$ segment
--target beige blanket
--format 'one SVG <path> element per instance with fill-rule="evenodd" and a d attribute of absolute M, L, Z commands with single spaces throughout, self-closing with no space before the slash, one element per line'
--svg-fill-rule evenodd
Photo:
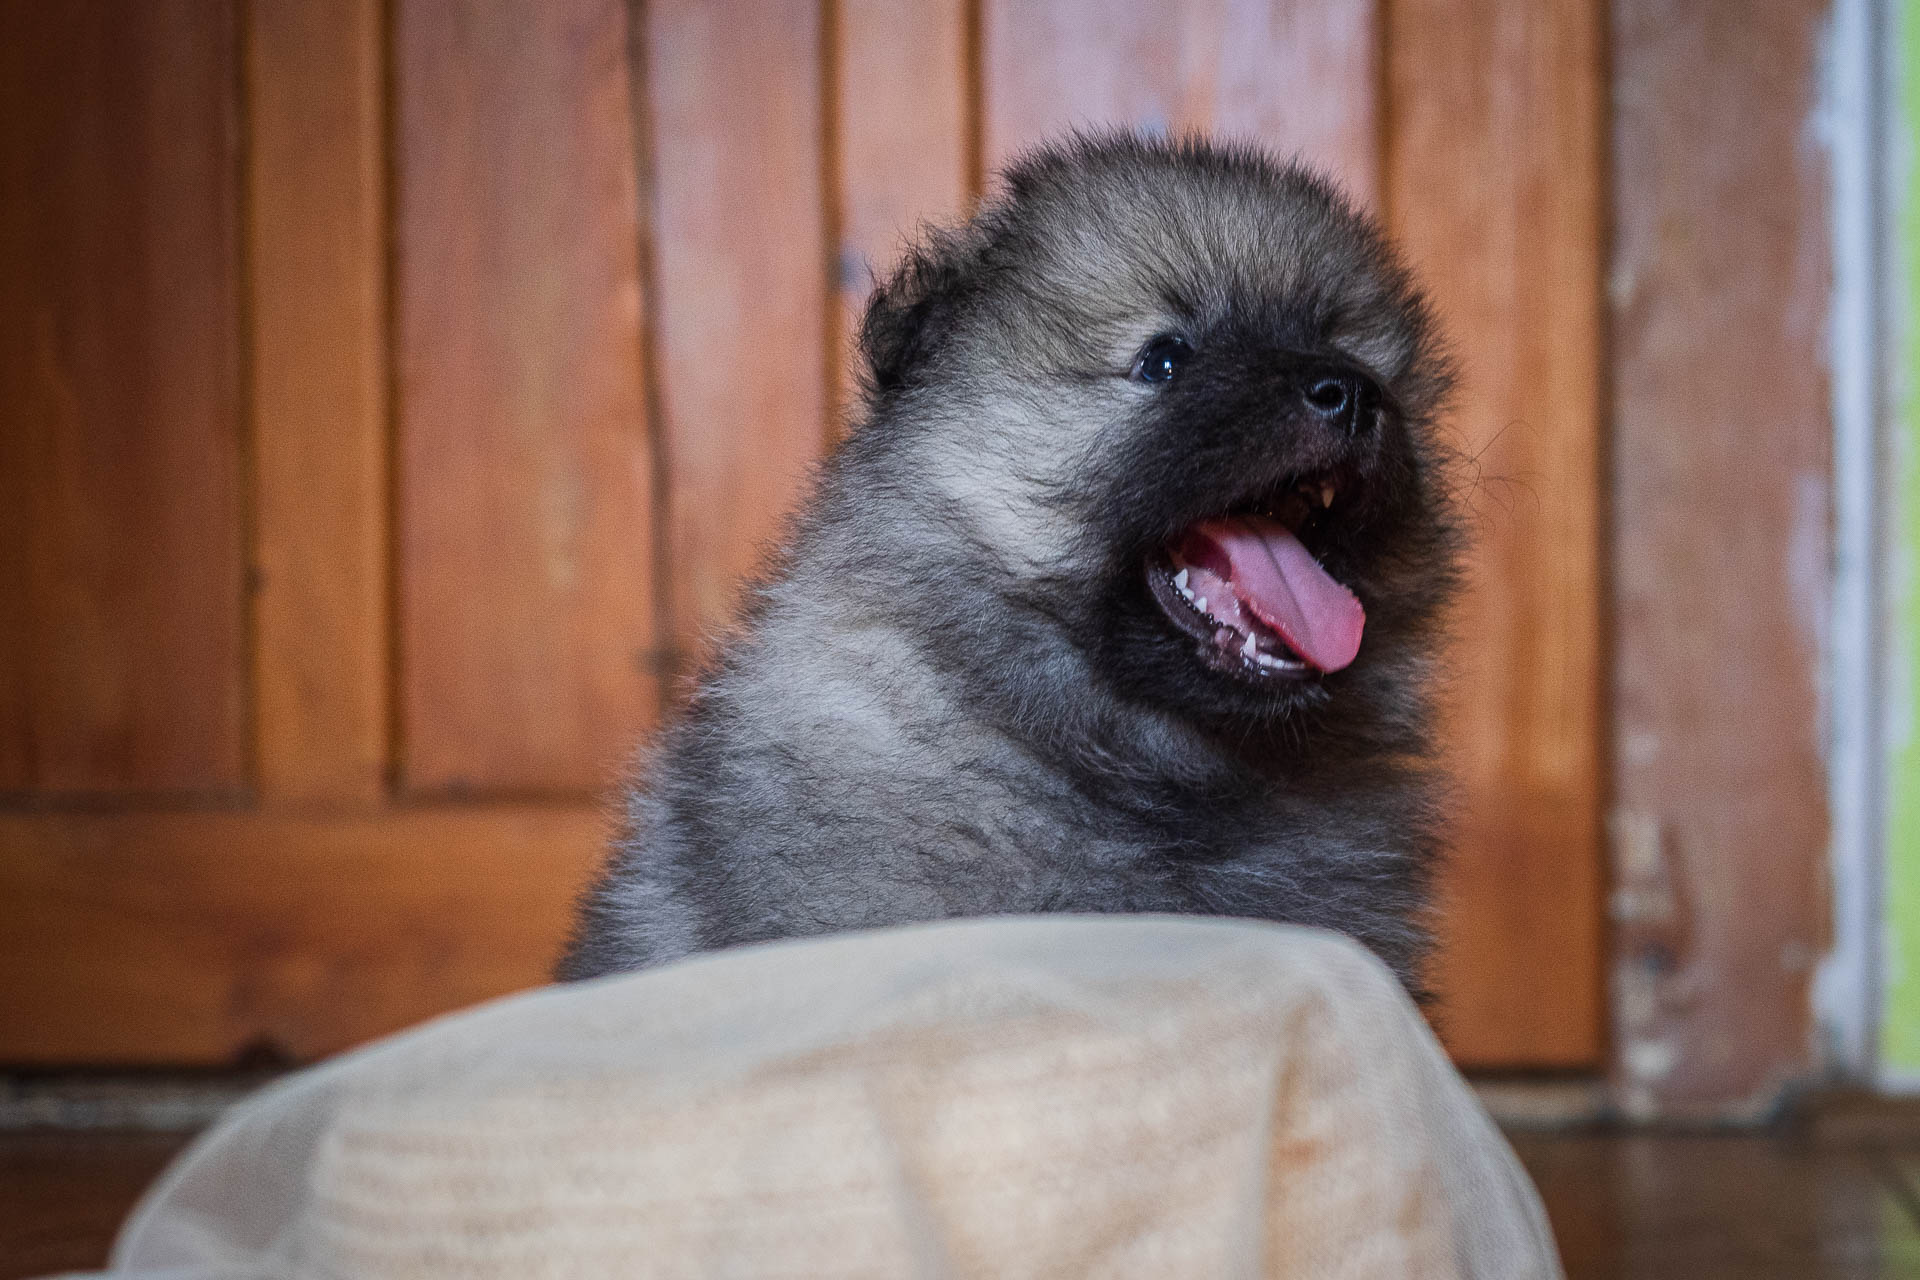
<path fill-rule="evenodd" d="M 440 1020 L 292 1078 L 242 1107 L 181 1157 L 128 1223 L 114 1253 L 113 1274 L 155 1278 L 763 1276 L 1538 1277 L 1560 1274 L 1538 1199 L 1509 1151 L 1386 970 L 1353 943 L 1315 931 L 1185 918 L 1050 917 L 957 922 L 724 952 L 648 973 L 525 994 Z"/>

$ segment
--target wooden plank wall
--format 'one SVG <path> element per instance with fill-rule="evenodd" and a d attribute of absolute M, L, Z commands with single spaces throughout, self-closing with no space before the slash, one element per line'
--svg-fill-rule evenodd
<path fill-rule="evenodd" d="M 752 569 L 826 440 L 831 379 L 823 73 L 826 34 L 820 0 L 773 0 L 749 6 L 723 6 L 707 0 L 672 0 L 645 6 L 644 74 L 651 114 L 652 262 L 658 293 L 654 338 L 660 378 L 671 635 L 680 655 L 697 653 L 703 635 L 726 622 L 739 578 Z"/>
<path fill-rule="evenodd" d="M 1619 643 L 1614 669 L 1618 939 L 1614 962 L 1620 1096 L 1633 1115 L 1762 1116 L 1816 1060 L 1809 994 L 1829 933 L 1823 662 L 1832 542 L 1832 434 L 1826 358 L 1830 247 L 1825 158 L 1810 139 L 1829 10 L 1809 0 L 1765 6 L 1628 0 L 1616 6 L 1616 216 L 1612 588 Z"/>
<path fill-rule="evenodd" d="M 22 7 L 0 19 L 0 179 L 44 194 L 1 212 L 0 597 L 0 903 L 0 1061 L 219 1063 L 246 1049 L 309 1058 L 463 1001 L 541 980 L 572 891 L 598 854 L 601 796 L 772 534 L 847 402 L 847 337 L 868 283 L 920 219 L 954 217 L 1018 148 L 1074 122 L 1235 131 L 1321 164 L 1389 221 L 1432 284 L 1468 367 L 1457 431 L 1488 477 L 1456 717 L 1468 812 L 1450 885 L 1445 1027 L 1459 1055 L 1476 1064 L 1590 1067 L 1599 1062 L 1599 281 L 1603 86 L 1597 1 L 1290 0 L 1180 7 L 990 0 L 787 0 L 741 8 L 700 0 L 559 0 L 511 24 L 479 0 L 245 0 L 54 21 Z"/>
<path fill-rule="evenodd" d="M 246 782 L 248 748 L 241 546 L 245 516 L 237 188 L 235 12 L 231 3 L 178 0 L 132 7 L 102 1 L 64 6 L 7 6 L 0 25 L 0 331 L 0 401 L 8 415 L 0 437 L 0 793 L 64 796 L 237 792 Z"/>
<path fill-rule="evenodd" d="M 1603 12 L 1588 3 L 1510 4 L 1500 0 L 1393 0 L 1387 84 L 1393 103 L 1386 172 L 1390 223 L 1440 303 L 1461 368 L 1454 424 L 1470 461 L 1465 495 L 1474 549 L 1450 667 L 1456 684 L 1446 736 L 1467 799 L 1443 896 L 1448 1039 L 1456 1054 L 1476 1062 L 1571 1066 L 1596 1061 L 1602 1048 L 1600 431 L 1603 120 Z"/>
<path fill-rule="evenodd" d="M 652 448 L 643 392 L 636 166 L 630 127 L 626 11 L 617 0 L 564 0 L 521 11 L 483 4 L 405 3 L 394 9 L 394 297 L 399 731 L 394 766 L 408 795 L 577 794 L 609 775 L 657 709 L 659 680 L 653 610 Z"/>
<path fill-rule="evenodd" d="M 254 534 L 254 676 L 257 789 L 274 801 L 376 804 L 388 780 L 390 468 L 388 393 L 388 255 L 382 6 L 377 0 L 259 0 L 253 6 L 244 53 L 251 141 L 245 166 L 250 303 Z"/>

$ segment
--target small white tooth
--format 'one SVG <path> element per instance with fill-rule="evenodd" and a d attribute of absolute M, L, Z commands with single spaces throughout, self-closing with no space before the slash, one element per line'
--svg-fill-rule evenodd
<path fill-rule="evenodd" d="M 1243 654 L 1250 658 L 1256 657 L 1258 653 L 1258 648 L 1255 636 L 1251 633 L 1248 633 L 1245 644 L 1243 647 Z"/>
<path fill-rule="evenodd" d="M 1202 612 L 1205 612 L 1207 608 L 1207 601 L 1205 597 L 1195 596 L 1189 596 L 1196 608 Z"/>
<path fill-rule="evenodd" d="M 1181 568 L 1174 576 L 1173 581 L 1175 585 L 1183 591 L 1187 588 L 1189 576 L 1187 568 Z"/>
<path fill-rule="evenodd" d="M 1323 508 L 1330 507 L 1336 493 L 1336 487 L 1331 483 L 1326 483 L 1321 486 L 1320 495 Z"/>

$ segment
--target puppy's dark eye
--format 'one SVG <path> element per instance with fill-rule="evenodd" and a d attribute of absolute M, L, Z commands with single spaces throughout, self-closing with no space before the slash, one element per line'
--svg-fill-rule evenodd
<path fill-rule="evenodd" d="M 1185 362 L 1193 354 L 1191 346 L 1184 340 L 1175 335 L 1160 335 L 1150 340 L 1141 351 L 1133 367 L 1132 376 L 1137 380 L 1150 383 L 1163 383 L 1171 381 Z"/>

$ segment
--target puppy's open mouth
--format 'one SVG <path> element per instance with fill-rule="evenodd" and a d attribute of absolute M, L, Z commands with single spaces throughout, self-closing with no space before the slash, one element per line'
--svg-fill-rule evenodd
<path fill-rule="evenodd" d="M 1147 574 L 1154 599 L 1178 628 L 1202 644 L 1202 654 L 1212 667 L 1259 682 L 1294 680 L 1347 667 L 1359 652 L 1365 613 L 1355 594 L 1325 570 L 1307 544 L 1335 513 L 1341 482 L 1333 473 L 1315 473 L 1290 482 L 1275 501 L 1191 526 L 1148 561 Z"/>

